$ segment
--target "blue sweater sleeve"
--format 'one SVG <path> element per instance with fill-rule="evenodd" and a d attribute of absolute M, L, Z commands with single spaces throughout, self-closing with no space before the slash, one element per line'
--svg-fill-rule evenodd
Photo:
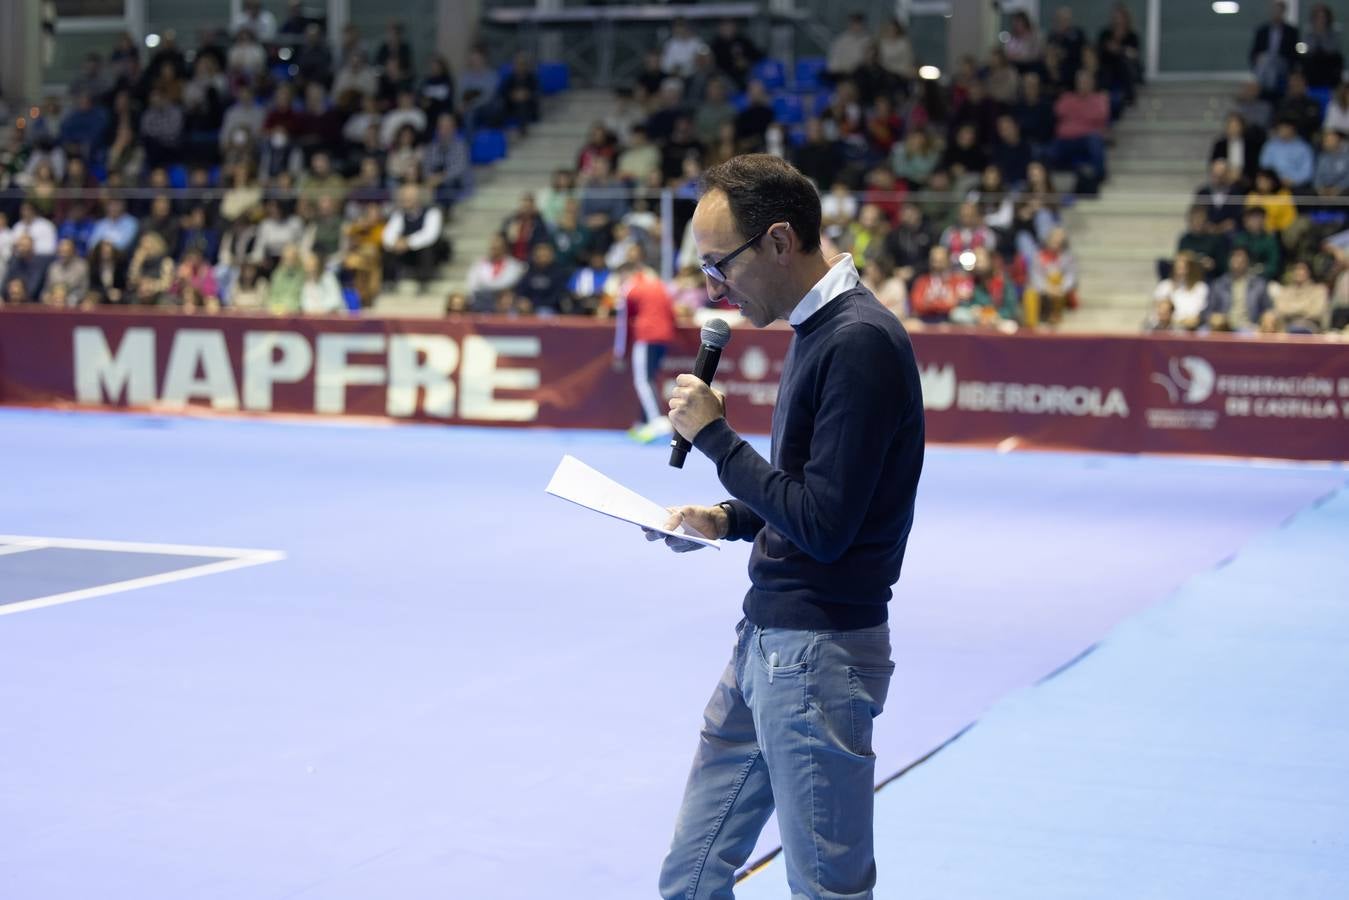
<path fill-rule="evenodd" d="M 705 426 L 693 444 L 714 462 L 723 485 L 755 516 L 771 526 L 811 557 L 826 564 L 840 558 L 852 544 L 866 516 L 887 450 L 915 397 L 910 395 L 897 349 L 886 335 L 871 325 L 860 323 L 846 326 L 833 335 L 818 375 L 816 412 L 808 459 L 801 478 L 795 478 L 766 461 L 722 419 Z"/>

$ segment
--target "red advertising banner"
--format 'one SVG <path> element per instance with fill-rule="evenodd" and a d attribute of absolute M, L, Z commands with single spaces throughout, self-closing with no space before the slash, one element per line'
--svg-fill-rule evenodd
<path fill-rule="evenodd" d="M 198 406 L 225 412 L 375 416 L 447 423 L 625 429 L 638 410 L 630 375 L 612 364 L 613 325 L 589 320 L 477 318 L 414 320 L 206 316 L 129 312 L 83 313 L 35 308 L 0 310 L 0 403 L 180 410 Z M 1218 337 L 1001 335 L 930 328 L 912 335 L 922 377 L 929 438 L 934 441 L 1136 452 L 1163 452 L 1339 460 L 1349 456 L 1349 346 L 1313 340 L 1262 340 Z M 722 359 L 716 385 L 728 395 L 728 414 L 737 430 L 767 433 L 791 330 L 738 328 Z M 685 329 L 665 360 L 666 377 L 691 370 L 698 339 L 696 329 Z"/>

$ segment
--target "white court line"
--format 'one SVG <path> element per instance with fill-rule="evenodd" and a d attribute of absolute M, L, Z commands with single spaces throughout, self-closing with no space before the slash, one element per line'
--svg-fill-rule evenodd
<path fill-rule="evenodd" d="M 89 588 L 36 598 L 0 606 L 0 616 L 58 605 L 86 599 L 274 562 L 285 558 L 285 554 L 279 551 L 247 549 L 55 538 L 42 538 L 0 535 L 0 543 L 21 546 L 24 551 L 44 548 L 105 550 L 122 552 L 222 557 L 219 562 L 201 564 L 171 572 L 99 585 Z M 0 553 L 22 551 L 0 546 Z"/>
<path fill-rule="evenodd" d="M 36 539 L 27 539 L 16 542 L 0 542 L 5 545 L 0 545 L 0 555 L 6 555 L 20 553 L 44 548 L 48 546 L 44 541 Z"/>

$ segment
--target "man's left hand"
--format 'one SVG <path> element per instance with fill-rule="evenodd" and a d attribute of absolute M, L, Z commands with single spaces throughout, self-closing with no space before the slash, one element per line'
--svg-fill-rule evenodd
<path fill-rule="evenodd" d="M 682 374 L 675 381 L 676 386 L 669 402 L 669 420 L 677 432 L 691 443 L 700 431 L 709 424 L 725 416 L 725 399 L 723 394 L 710 388 L 705 382 L 690 374 Z"/>

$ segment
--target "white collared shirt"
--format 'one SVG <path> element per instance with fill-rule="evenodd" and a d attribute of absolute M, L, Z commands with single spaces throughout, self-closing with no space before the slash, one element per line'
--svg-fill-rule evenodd
<path fill-rule="evenodd" d="M 830 269 L 803 298 L 790 314 L 789 323 L 795 327 L 804 323 L 827 304 L 842 294 L 857 287 L 860 282 L 860 277 L 850 253 L 841 253 L 829 260 Z"/>

